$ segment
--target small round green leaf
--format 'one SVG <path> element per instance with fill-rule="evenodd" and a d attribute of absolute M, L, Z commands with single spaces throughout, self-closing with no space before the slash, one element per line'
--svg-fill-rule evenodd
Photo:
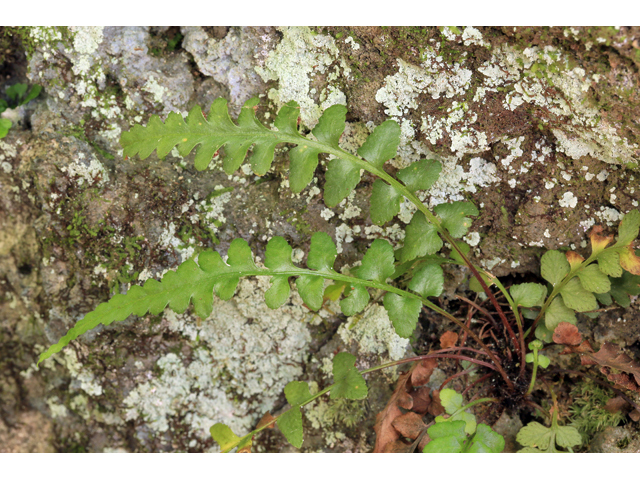
<path fill-rule="evenodd" d="M 346 352 L 340 352 L 334 357 L 333 364 L 334 385 L 330 394 L 330 399 L 345 398 L 354 400 L 366 398 L 368 394 L 367 385 L 360 372 L 355 367 L 356 357 Z"/>
<path fill-rule="evenodd" d="M 362 311 L 369 302 L 370 296 L 366 288 L 361 285 L 355 285 L 351 287 L 347 286 L 348 294 L 340 303 L 342 313 L 347 316 L 352 316 Z"/>
<path fill-rule="evenodd" d="M 383 300 L 383 304 L 393 325 L 396 332 L 400 337 L 409 338 L 416 328 L 420 312 L 423 304 L 418 299 L 401 296 L 390 292 L 385 295 Z"/>
<path fill-rule="evenodd" d="M 554 286 L 558 283 L 569 273 L 571 268 L 569 263 L 566 258 L 565 254 L 556 250 L 551 250 L 544 254 L 541 259 L 541 274 L 544 279 L 550 282 Z"/>

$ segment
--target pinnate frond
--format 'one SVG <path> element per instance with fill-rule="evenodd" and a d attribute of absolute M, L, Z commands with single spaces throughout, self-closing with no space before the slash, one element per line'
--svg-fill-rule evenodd
<path fill-rule="evenodd" d="M 375 240 L 363 260 L 355 278 L 336 272 L 333 267 L 337 254 L 336 246 L 326 233 L 318 232 L 312 238 L 306 269 L 295 266 L 291 260 L 292 248 L 283 237 L 273 237 L 267 244 L 264 263 L 266 268 L 258 266 L 254 263 L 250 247 L 244 239 L 235 239 L 229 247 L 227 262 L 223 260 L 218 252 L 207 250 L 200 253 L 196 261 L 192 259 L 185 262 L 176 270 L 166 273 L 160 282 L 154 279 L 147 280 L 143 286 L 134 286 L 125 294 L 118 294 L 89 313 L 81 320 L 63 337 L 40 356 L 40 362 L 58 352 L 76 338 L 101 324 L 108 325 L 116 321 L 122 321 L 131 315 L 159 314 L 167 307 L 178 313 L 183 313 L 192 303 L 195 314 L 205 319 L 212 313 L 214 292 L 221 300 L 229 300 L 234 294 L 240 278 L 246 276 L 271 276 L 271 286 L 265 294 L 265 302 L 271 308 L 278 308 L 290 298 L 290 277 L 297 277 L 296 284 L 301 298 L 310 309 L 316 311 L 322 307 L 325 296 L 325 278 L 350 285 L 346 291 L 347 297 L 340 303 L 345 315 L 353 315 L 363 310 L 370 298 L 367 288 L 376 288 L 388 291 L 384 304 L 398 333 L 407 338 L 415 328 L 421 304 L 421 296 L 394 288 L 386 283 L 395 272 L 393 247 L 385 240 Z M 440 288 L 443 280 L 441 272 L 431 280 L 433 287 L 413 290 L 431 295 Z"/>

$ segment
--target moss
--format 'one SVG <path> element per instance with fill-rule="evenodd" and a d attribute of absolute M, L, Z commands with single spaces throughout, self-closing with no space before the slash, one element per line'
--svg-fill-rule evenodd
<path fill-rule="evenodd" d="M 0 36 L 6 36 L 18 39 L 21 43 L 29 59 L 33 54 L 40 41 L 46 40 L 52 43 L 62 42 L 65 46 L 70 46 L 73 41 L 73 35 L 69 28 L 64 26 L 47 28 L 41 27 L 36 28 L 25 26 L 26 27 L 16 26 L 0 28 Z M 34 35 L 35 30 L 40 38 L 36 39 Z"/>
<path fill-rule="evenodd" d="M 619 411 L 612 413 L 605 409 L 605 403 L 616 396 L 611 394 L 611 391 L 602 387 L 590 380 L 586 379 L 578 384 L 572 389 L 571 396 L 573 403 L 570 407 L 571 415 L 572 413 L 570 425 L 578 429 L 583 437 L 584 444 L 588 444 L 592 437 L 609 426 L 617 426 L 623 421 L 625 417 L 623 413 Z"/>
<path fill-rule="evenodd" d="M 351 400 L 344 398 L 340 398 L 330 402 L 324 416 L 325 420 L 333 426 L 342 425 L 348 428 L 352 428 L 359 424 L 366 416 L 368 409 L 368 400 Z"/>
<path fill-rule="evenodd" d="M 65 136 L 69 136 L 82 141 L 88 144 L 102 157 L 110 160 L 114 160 L 115 156 L 111 154 L 100 146 L 94 141 L 88 138 L 87 131 L 91 131 L 92 129 L 89 122 L 87 122 L 89 115 L 87 114 L 84 119 L 82 119 L 79 125 L 69 124 L 62 129 L 60 133 Z"/>
<path fill-rule="evenodd" d="M 184 37 L 178 27 L 171 27 L 158 34 L 150 36 L 149 51 L 152 56 L 161 57 L 176 51 L 182 48 L 182 41 Z"/>

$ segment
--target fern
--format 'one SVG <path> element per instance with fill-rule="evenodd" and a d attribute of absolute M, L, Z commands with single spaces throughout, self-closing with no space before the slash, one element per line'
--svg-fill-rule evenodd
<path fill-rule="evenodd" d="M 499 373 L 510 398 L 526 398 L 535 386 L 537 366 L 544 357 L 537 352 L 544 347 L 539 340 L 528 344 L 533 353 L 526 354 L 525 340 L 534 335 L 547 343 L 560 323 L 576 323 L 575 312 L 590 312 L 613 299 L 624 306 L 629 294 L 636 294 L 640 260 L 631 246 L 640 231 L 640 211 L 628 212 L 620 225 L 617 243 L 607 248 L 614 236 L 601 237 L 596 226 L 591 234 L 592 255 L 586 260 L 574 252 L 548 251 L 541 259 L 541 275 L 551 286 L 533 283 L 514 285 L 508 291 L 495 276 L 476 268 L 467 257 L 469 246 L 458 240 L 465 235 L 478 211 L 471 202 L 455 202 L 437 205 L 431 212 L 418 198 L 415 192 L 427 190 L 438 180 L 442 167 L 438 161 L 425 158 L 397 172 L 396 178 L 385 171 L 385 163 L 396 155 L 400 137 L 400 126 L 391 119 L 377 127 L 353 156 L 339 147 L 339 140 L 345 128 L 346 108 L 338 104 L 327 109 L 308 138 L 298 132 L 298 106 L 293 101 L 280 108 L 272 129 L 264 125 L 255 117 L 256 98 L 245 103 L 235 124 L 229 116 L 225 99 L 217 99 L 205 119 L 199 106 L 192 109 L 186 118 L 172 112 L 164 122 L 154 115 L 145 127 L 137 125 L 121 136 L 124 155 L 146 158 L 154 151 L 163 159 L 175 146 L 183 157 L 196 148 L 194 163 L 197 170 L 205 170 L 218 150 L 224 149 L 223 168 L 228 175 L 236 171 L 248 157 L 253 172 L 262 176 L 270 170 L 278 144 L 294 144 L 289 153 L 289 184 L 293 192 L 301 192 L 312 180 L 322 154 L 331 155 L 325 171 L 324 203 L 331 208 L 339 203 L 357 187 L 363 170 L 377 177 L 372 186 L 370 215 L 374 223 L 381 225 L 396 217 L 405 198 L 417 208 L 406 230 L 404 246 L 396 251 L 386 240 L 374 240 L 363 257 L 360 265 L 347 276 L 333 269 L 338 250 L 328 234 L 318 232 L 312 236 L 306 269 L 296 266 L 292 260 L 292 248 L 283 237 L 273 237 L 266 245 L 264 266 L 256 265 L 248 242 L 236 238 L 230 245 L 226 262 L 217 251 L 206 250 L 157 281 L 152 279 L 98 306 L 38 358 L 41 363 L 87 331 L 135 315 L 158 314 L 168 307 L 180 314 L 191 305 L 198 316 L 205 319 L 212 313 L 214 294 L 224 301 L 233 297 L 241 277 L 268 276 L 272 284 L 265 294 L 265 303 L 274 310 L 289 300 L 292 277 L 303 301 L 311 310 L 318 311 L 327 297 L 339 302 L 341 312 L 348 317 L 362 312 L 372 299 L 371 290 L 383 292 L 382 303 L 398 335 L 408 338 L 415 329 L 424 305 L 455 324 L 479 346 L 480 350 L 464 346 L 443 348 L 440 352 L 358 371 L 352 354 L 340 353 L 334 359 L 334 384 L 313 395 L 305 382 L 290 382 L 284 392 L 291 408 L 277 418 L 273 417 L 242 438 L 220 423 L 213 426 L 210 433 L 223 449 L 250 449 L 252 437 L 275 422 L 291 443 L 298 447 L 303 443 L 301 407 L 330 391 L 332 398 L 364 399 L 368 392 L 362 374 L 406 362 L 430 358 L 456 358 Z M 485 316 L 495 333 L 505 335 L 503 352 L 497 353 L 467 324 L 431 302 L 428 298 L 441 296 L 444 285 L 443 262 L 467 266 L 472 274 L 470 288 L 486 294 L 497 316 L 467 300 Z M 503 310 L 488 285 L 497 286 L 512 311 Z M 491 359 L 470 358 L 454 352 L 473 351 Z M 451 431 L 442 433 L 467 443 L 466 434 Z M 535 358 L 533 372 L 527 382 L 526 360 Z M 446 243 L 451 250 L 448 257 L 438 254 Z M 533 320 L 525 332 L 524 319 Z M 511 367 L 516 356 L 518 373 Z M 405 290 L 393 285 L 394 281 L 406 286 Z M 490 444 L 498 439 L 486 437 Z"/>
<path fill-rule="evenodd" d="M 40 356 L 39 362 L 58 352 L 77 337 L 101 324 L 108 325 L 116 321 L 123 321 L 130 315 L 160 314 L 167 306 L 177 313 L 183 313 L 191 303 L 197 315 L 205 319 L 212 313 L 213 293 L 223 300 L 228 300 L 233 297 L 240 278 L 247 276 L 272 276 L 270 287 L 265 294 L 265 304 L 274 309 L 284 304 L 290 296 L 289 277 L 295 277 L 299 294 L 309 308 L 317 312 L 322 306 L 325 289 L 325 278 L 348 285 L 348 295 L 340 304 L 344 315 L 353 315 L 363 310 L 370 298 L 367 287 L 389 292 L 384 297 L 384 304 L 398 333 L 405 337 L 409 337 L 415 328 L 422 304 L 433 305 L 425 298 L 441 291 L 444 278 L 438 265 L 429 265 L 440 270 L 435 285 L 429 290 L 415 277 L 412 288 L 416 294 L 396 288 L 385 282 L 395 272 L 393 249 L 386 240 L 376 240 L 364 257 L 355 277 L 336 272 L 333 267 L 337 253 L 336 246 L 326 233 L 318 232 L 312 238 L 307 263 L 308 269 L 296 267 L 291 260 L 292 248 L 284 238 L 276 236 L 269 241 L 266 248 L 264 268 L 255 265 L 250 248 L 245 240 L 235 239 L 229 247 L 227 262 L 223 261 L 219 253 L 209 250 L 200 253 L 197 260 L 189 260 L 180 265 L 175 272 L 170 271 L 159 281 L 152 279 L 146 281 L 143 286 L 134 286 L 125 294 L 117 294 L 107 302 L 100 305 L 81 320 L 63 337 Z"/>
<path fill-rule="evenodd" d="M 228 175 L 238 169 L 253 144 L 250 161 L 253 171 L 259 175 L 266 174 L 273 161 L 275 147 L 282 142 L 298 145 L 290 151 L 290 187 L 297 193 L 311 183 L 320 152 L 335 155 L 327 166 L 324 199 L 327 206 L 335 206 L 349 194 L 360 180 L 360 170 L 364 169 L 381 177 L 374 186 L 371 215 L 379 224 L 389 220 L 399 212 L 399 202 L 402 195 L 417 203 L 419 209 L 408 228 L 401 259 L 405 262 L 436 252 L 443 246 L 442 235 L 453 243 L 452 237 L 461 237 L 468 229 L 470 222 L 466 215 L 477 215 L 476 207 L 465 201 L 436 207 L 441 219 L 434 217 L 414 195 L 416 190 L 429 188 L 437 179 L 442 167 L 436 160 L 423 160 L 397 173 L 404 185 L 383 171 L 384 163 L 394 157 L 399 143 L 400 127 L 391 119 L 378 126 L 358 150 L 362 159 L 342 150 L 337 143 L 345 127 L 346 108 L 338 104 L 327 109 L 312 132 L 316 141 L 302 136 L 297 129 L 299 109 L 294 101 L 280 108 L 272 130 L 261 124 L 255 116 L 256 99 L 246 101 L 236 124 L 230 119 L 225 99 L 217 99 L 212 105 L 206 120 L 199 107 L 193 107 L 186 119 L 172 111 L 164 123 L 153 115 L 146 127 L 137 125 L 122 134 L 121 142 L 125 155 L 146 158 L 154 151 L 162 158 L 175 146 L 183 157 L 197 147 L 194 166 L 201 171 L 206 168 L 217 151 L 224 147 L 223 168 Z M 267 275 L 272 277 L 272 285 L 265 295 L 265 302 L 271 308 L 279 308 L 290 296 L 289 278 L 295 276 L 299 293 L 309 308 L 317 311 L 322 305 L 325 279 L 347 283 L 345 298 L 340 303 L 344 315 L 353 315 L 363 310 L 370 300 L 367 287 L 388 291 L 382 301 L 398 334 L 408 338 L 415 328 L 422 305 L 435 307 L 425 298 L 441 294 L 444 279 L 440 265 L 432 265 L 421 270 L 409 287 L 415 294 L 390 286 L 385 282 L 395 274 L 393 247 L 383 239 L 374 241 L 355 277 L 339 274 L 332 269 L 337 254 L 336 247 L 327 235 L 318 233 L 312 239 L 307 270 L 295 267 L 291 260 L 291 248 L 282 237 L 274 237 L 267 245 L 264 268 L 256 268 L 246 241 L 235 239 L 228 252 L 228 264 L 214 251 L 203 251 L 196 260 L 185 261 L 175 272 L 168 272 L 161 281 L 149 280 L 142 286 L 133 286 L 127 294 L 119 294 L 84 317 L 58 342 L 40 356 L 40 362 L 59 351 L 80 335 L 100 324 L 108 325 L 125 319 L 130 315 L 158 314 L 168 307 L 181 313 L 192 303 L 196 314 L 205 319 L 211 312 L 214 292 L 225 301 L 232 297 L 240 277 Z"/>

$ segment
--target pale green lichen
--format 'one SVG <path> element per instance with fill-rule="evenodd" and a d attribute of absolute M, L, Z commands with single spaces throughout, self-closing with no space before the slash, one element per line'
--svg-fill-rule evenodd
<path fill-rule="evenodd" d="M 268 96 L 278 107 L 294 99 L 300 106 L 301 121 L 310 128 L 315 126 L 324 109 L 334 104 L 346 104 L 346 98 L 335 82 L 342 75 L 349 75 L 350 70 L 339 56 L 339 51 L 333 38 L 327 35 L 315 34 L 307 27 L 282 27 L 283 38 L 276 48 L 268 54 L 263 66 L 256 67 L 256 71 L 264 81 L 278 80 L 278 87 L 270 90 Z M 311 87 L 312 79 L 318 75 L 325 75 L 327 85 L 320 93 Z M 322 105 L 317 105 L 313 97 L 317 93 Z"/>
<path fill-rule="evenodd" d="M 48 405 L 51 417 L 55 419 L 58 418 L 65 418 L 68 414 L 68 410 L 64 404 L 60 403 L 60 400 L 58 396 L 54 396 L 47 399 L 47 405 Z"/>
<path fill-rule="evenodd" d="M 458 97 L 462 100 L 470 85 L 472 71 L 463 67 L 465 59 L 447 66 L 442 57 L 438 55 L 439 46 L 426 48 L 421 65 L 419 67 L 397 58 L 398 72 L 385 78 L 385 85 L 377 91 L 375 99 L 386 107 L 385 113 L 396 119 L 401 126 L 401 148 L 398 154 L 410 161 L 415 161 L 415 150 L 411 144 L 415 134 L 415 127 L 409 120 L 402 118 L 414 110 L 418 109 L 418 99 L 421 94 L 429 94 L 433 99 Z M 466 104 L 454 100 L 448 111 L 449 115 L 444 119 L 427 116 L 422 117 L 422 129 L 434 145 L 446 130 L 452 140 L 452 150 L 461 156 L 465 153 L 476 153 L 487 149 L 486 135 L 470 126 L 477 120 L 477 114 L 466 114 Z M 456 123 L 456 128 L 451 127 Z"/>
<path fill-rule="evenodd" d="M 83 152 L 78 152 L 73 162 L 60 167 L 61 171 L 67 174 L 78 178 L 78 183 L 81 187 L 85 182 L 89 185 L 98 184 L 100 187 L 109 181 L 109 176 L 107 171 L 94 154 L 90 154 L 90 158 L 87 158 Z"/>
<path fill-rule="evenodd" d="M 401 337 L 396 333 L 384 307 L 376 304 L 371 304 L 360 314 L 348 318 L 346 322 L 339 327 L 338 334 L 347 345 L 355 344 L 360 355 L 388 355 L 390 359 L 395 360 L 403 358 L 409 345 L 409 340 Z"/>
<path fill-rule="evenodd" d="M 198 438 L 207 439 L 209 427 L 217 422 L 223 422 L 239 433 L 248 431 L 263 414 L 275 404 L 286 384 L 302 374 L 311 338 L 305 319 L 311 320 L 315 316 L 305 308 L 299 296 L 294 292 L 289 303 L 277 310 L 270 310 L 264 303 L 264 292 L 269 288 L 269 279 L 265 277 L 241 280 L 236 296 L 229 303 L 215 299 L 212 316 L 199 325 L 193 317 L 185 314 L 178 315 L 166 310 L 164 322 L 167 328 L 183 335 L 194 347 L 193 353 L 188 357 L 172 353 L 163 356 L 157 363 L 161 375 L 135 388 L 124 401 L 128 409 L 127 418 L 133 419 L 142 416 L 153 431 L 166 432 L 173 417 L 178 413 L 184 416 L 185 422 Z"/>
<path fill-rule="evenodd" d="M 148 80 L 142 88 L 142 90 L 146 91 L 152 94 L 154 101 L 158 103 L 162 103 L 165 93 L 167 89 L 159 84 L 154 76 L 150 75 Z"/>
<path fill-rule="evenodd" d="M 600 111 L 587 101 L 586 94 L 591 86 L 599 81 L 599 74 L 588 75 L 583 68 L 577 67 L 572 69 L 568 68 L 568 57 L 559 50 L 551 46 L 526 48 L 523 52 L 518 52 L 512 47 L 505 45 L 494 50 L 493 55 L 479 70 L 487 75 L 493 87 L 503 86 L 506 82 L 513 83 L 514 90 L 507 95 L 507 108 L 511 110 L 524 103 L 530 103 L 547 109 L 559 118 L 570 119 L 562 128 L 551 129 L 558 140 L 558 149 L 576 160 L 586 155 L 610 163 L 636 163 L 635 152 L 639 145 L 628 143 L 627 139 L 620 138 L 614 126 L 601 119 Z M 562 95 L 556 95 L 548 93 L 549 84 L 559 89 Z M 544 68 L 546 75 L 538 76 L 530 74 Z M 556 72 L 552 67 L 558 65 L 563 70 Z"/>

